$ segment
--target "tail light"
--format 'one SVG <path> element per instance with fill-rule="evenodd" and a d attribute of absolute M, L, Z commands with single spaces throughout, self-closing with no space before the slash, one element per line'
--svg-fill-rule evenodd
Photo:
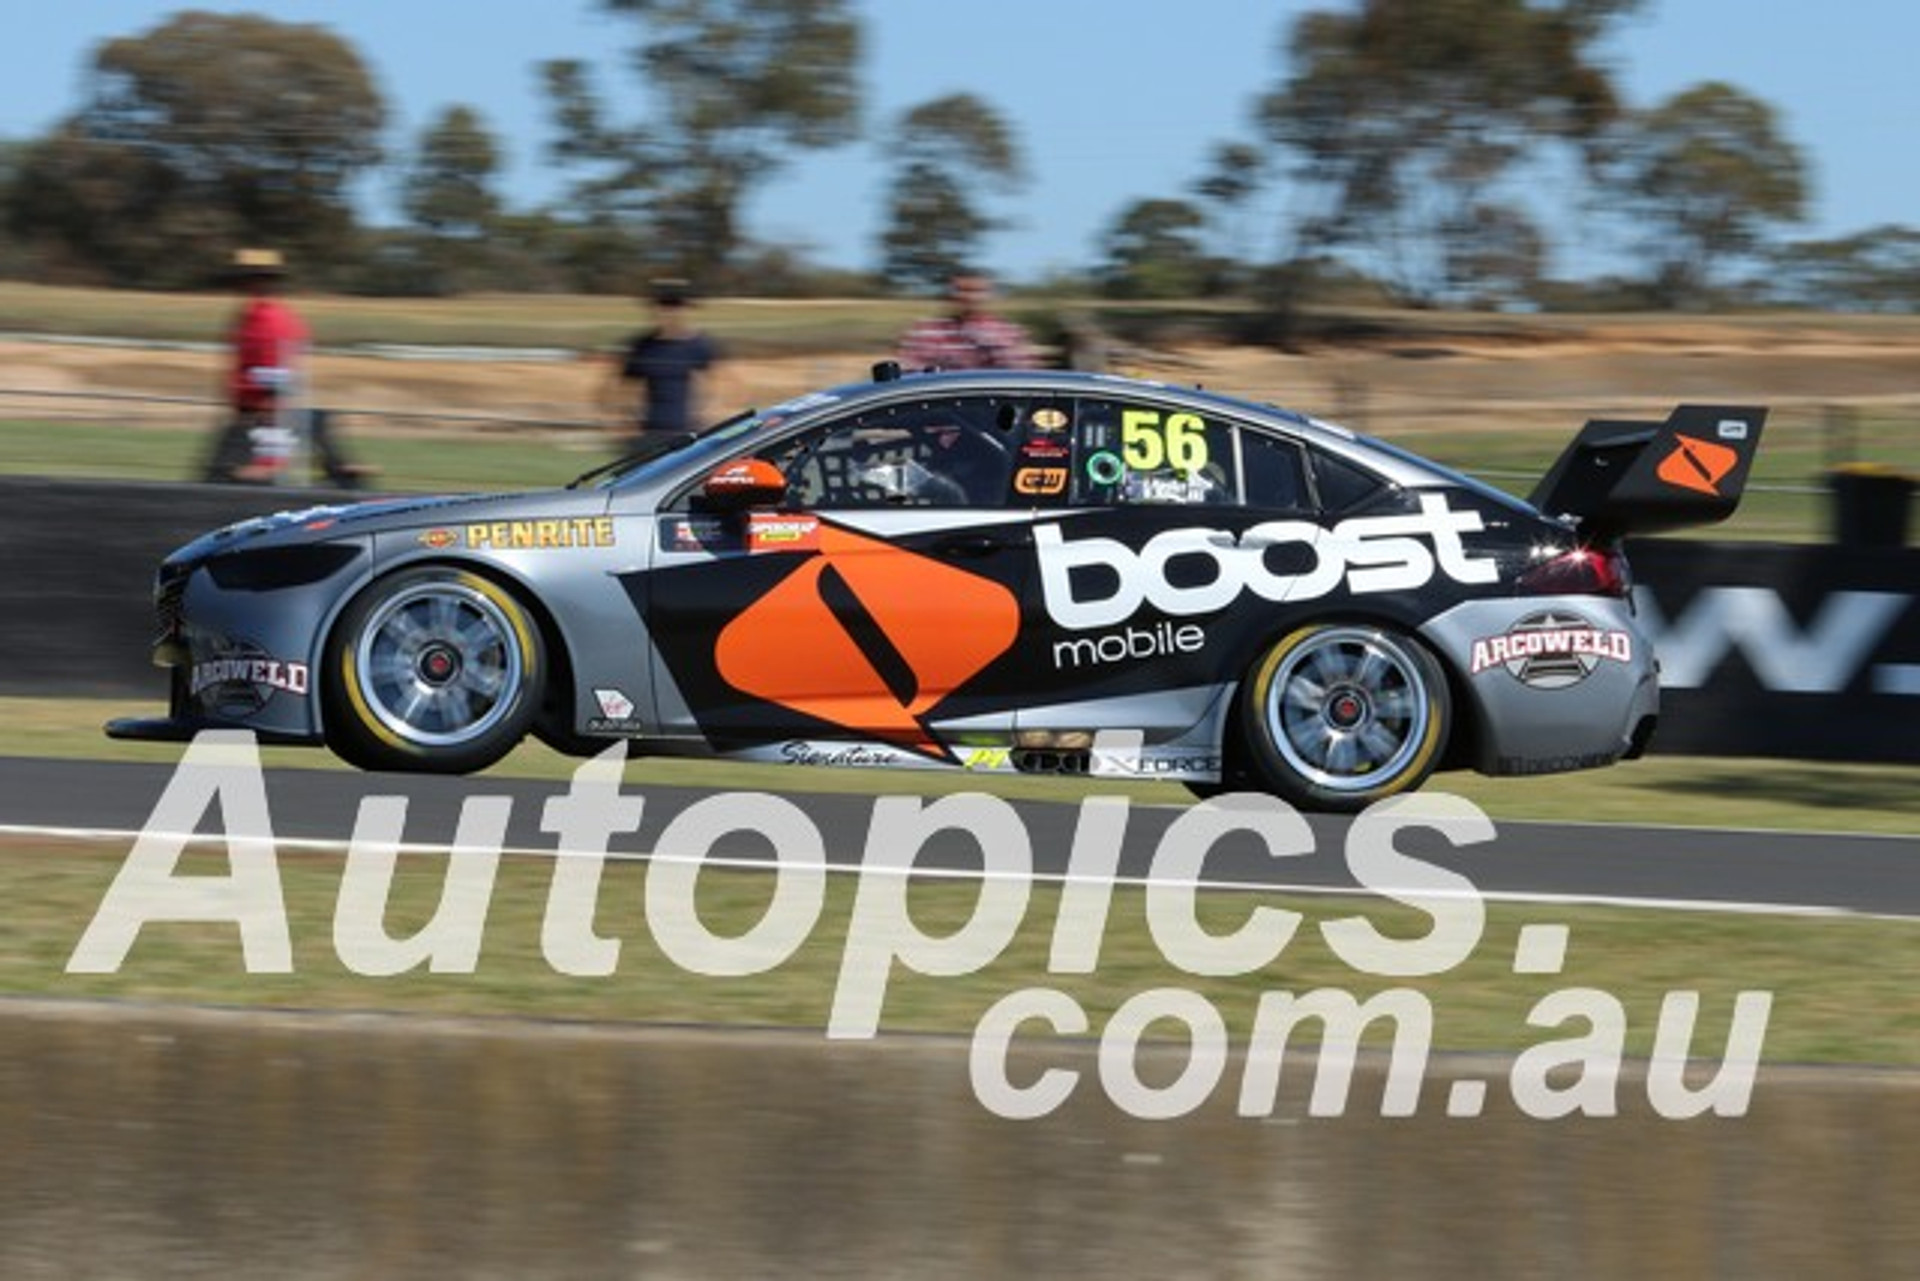
<path fill-rule="evenodd" d="M 1631 584 L 1630 568 L 1623 552 L 1617 548 L 1593 547 L 1579 547 L 1553 555 L 1526 570 L 1517 579 L 1517 594 L 1545 596 L 1566 595 L 1592 595 L 1623 597 L 1628 594 Z"/>

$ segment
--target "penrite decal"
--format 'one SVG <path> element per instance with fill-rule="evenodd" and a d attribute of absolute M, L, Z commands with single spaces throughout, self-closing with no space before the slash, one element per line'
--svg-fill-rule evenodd
<path fill-rule="evenodd" d="M 814 718 L 944 760 L 952 759 L 922 721 L 935 705 L 1010 649 L 1018 633 L 1020 609 L 1016 595 L 997 582 L 824 522 L 816 529 L 818 553 L 807 558 L 720 630 L 713 656 L 719 676 L 738 691 Z"/>
<path fill-rule="evenodd" d="M 1575 614 L 1548 611 L 1521 618 L 1505 634 L 1475 639 L 1472 649 L 1471 671 L 1475 676 L 1499 666 L 1522 683 L 1537 689 L 1558 689 L 1577 684 L 1593 672 L 1604 659 L 1626 664 L 1633 660 L 1632 635 L 1622 630 L 1596 628 L 1590 621 Z"/>
<path fill-rule="evenodd" d="M 1656 476 L 1667 484 L 1720 498 L 1718 483 L 1738 463 L 1739 455 L 1736 450 L 1727 446 L 1682 434 L 1676 436 L 1676 447 L 1657 465 Z"/>
<path fill-rule="evenodd" d="M 587 547 L 612 547 L 616 542 L 614 518 L 602 516 L 559 519 L 522 520 L 469 524 L 463 529 L 466 546 L 473 549 L 510 550 L 541 549 L 565 549 Z"/>
<path fill-rule="evenodd" d="M 1046 613 L 1062 628 L 1079 631 L 1111 627 L 1132 617 L 1145 604 L 1176 618 L 1222 610 L 1248 590 L 1271 602 L 1316 600 L 1343 586 L 1355 594 L 1406 590 L 1426 585 L 1438 571 L 1463 584 L 1484 584 L 1498 580 L 1496 561 L 1469 555 L 1460 535 L 1484 529 L 1479 512 L 1453 510 L 1442 495 L 1422 494 L 1418 514 L 1350 518 L 1329 529 L 1304 520 L 1273 521 L 1252 526 L 1236 537 L 1231 531 L 1202 527 L 1166 530 L 1150 538 L 1137 552 L 1105 536 L 1067 539 L 1056 522 L 1035 527 L 1035 542 Z M 1276 574 L 1265 561 L 1266 550 L 1279 544 L 1297 544 L 1313 553 L 1314 565 L 1301 573 Z M 1212 575 L 1196 585 L 1178 586 L 1167 578 L 1167 565 L 1176 559 L 1211 559 Z M 1095 568 L 1106 571 L 1091 592 L 1076 591 L 1073 571 Z"/>

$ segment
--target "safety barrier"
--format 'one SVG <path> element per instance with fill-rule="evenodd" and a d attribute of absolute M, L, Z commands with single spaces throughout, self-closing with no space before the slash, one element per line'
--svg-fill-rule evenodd
<path fill-rule="evenodd" d="M 1920 1182 L 1920 1076 L 1910 1072 L 1761 1068 L 1747 1116 L 1669 1119 L 1650 1108 L 1642 1066 L 1622 1065 L 1618 1116 L 1537 1119 L 1517 1111 L 1498 1083 L 1511 1061 L 1436 1056 L 1414 1116 L 1382 1117 L 1382 1066 L 1363 1058 L 1342 1117 L 1307 1115 L 1317 1061 L 1289 1053 L 1272 1117 L 1236 1115 L 1238 1059 L 1200 1109 L 1175 1121 L 1132 1120 L 1100 1092 L 1092 1045 L 1048 1042 L 1014 1065 L 1022 1084 L 1065 1069 L 1083 1080 L 1061 1111 L 1033 1121 L 999 1120 L 974 1098 L 964 1041 L 926 1036 L 831 1043 L 810 1032 L 631 1029 L 528 1022 L 175 1010 L 119 1004 L 0 1002 L 0 1275 L 17 1278 L 92 1276 L 823 1277 L 1739 1277 L 1747 1279 L 1911 1276 L 1920 1241 L 1910 1193 Z M 1453 1090 L 1493 1078 L 1484 1114 L 1448 1116 Z M 1178 1049 L 1144 1065 L 1143 1075 L 1181 1070 Z"/>
<path fill-rule="evenodd" d="M 1650 540 L 1631 548 L 1641 614 L 1662 666 L 1662 716 L 1654 750 L 1669 753 L 1920 763 L 1920 549 Z"/>

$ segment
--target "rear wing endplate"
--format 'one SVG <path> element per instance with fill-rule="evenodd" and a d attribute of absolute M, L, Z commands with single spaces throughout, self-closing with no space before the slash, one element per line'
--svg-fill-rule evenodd
<path fill-rule="evenodd" d="M 1768 411 L 1764 407 L 1682 405 L 1664 421 L 1589 420 L 1541 480 L 1527 500 L 1545 515 L 1575 520 L 1584 536 L 1598 540 L 1645 534 L 1723 521 L 1738 508 Z"/>

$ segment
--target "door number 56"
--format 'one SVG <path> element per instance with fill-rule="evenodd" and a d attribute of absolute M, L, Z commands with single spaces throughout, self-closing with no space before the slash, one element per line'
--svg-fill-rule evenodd
<path fill-rule="evenodd" d="M 1158 410 L 1126 409 L 1122 416 L 1122 450 L 1125 462 L 1133 471 L 1152 472 L 1167 468 L 1179 473 L 1191 474 L 1206 466 L 1209 459 L 1209 449 L 1203 420 L 1195 414 L 1180 412 L 1163 417 Z"/>

